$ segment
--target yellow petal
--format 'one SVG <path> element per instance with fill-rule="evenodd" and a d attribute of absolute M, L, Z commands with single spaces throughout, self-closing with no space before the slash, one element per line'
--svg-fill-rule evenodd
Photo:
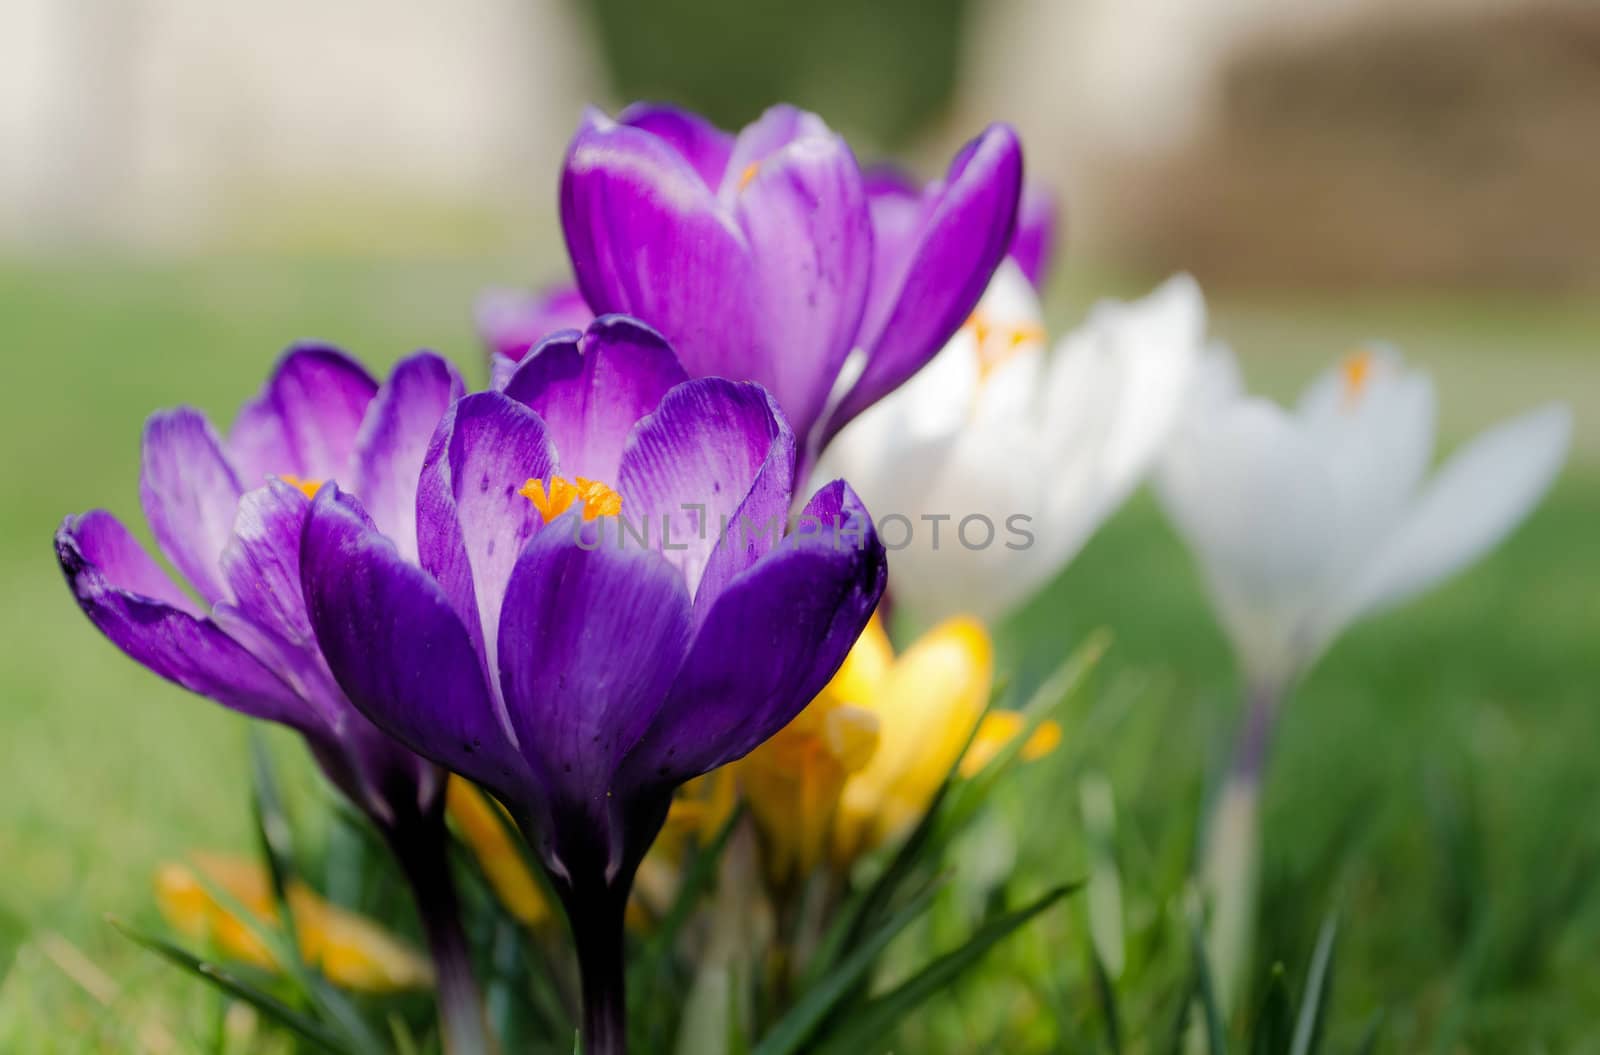
<path fill-rule="evenodd" d="M 515 919 L 527 926 L 538 926 L 550 917 L 550 907 L 536 878 L 529 869 L 524 855 L 513 842 L 510 832 L 511 820 L 501 807 L 464 779 L 451 775 L 447 791 L 447 812 L 459 835 L 472 851 L 496 896 Z"/>
<path fill-rule="evenodd" d="M 846 774 L 858 772 L 867 766 L 876 752 L 880 736 L 880 720 L 875 713 L 865 708 L 848 704 L 843 704 L 832 709 L 824 718 L 823 738 L 829 752 Z"/>
<path fill-rule="evenodd" d="M 959 616 L 937 626 L 921 638 L 895 662 L 871 699 L 855 701 L 876 714 L 880 722 L 877 748 L 866 766 L 845 782 L 833 839 L 834 863 L 843 867 L 859 853 L 897 836 L 923 812 L 957 760 L 987 702 L 993 678 L 993 649 L 989 637 L 980 622 Z"/>
<path fill-rule="evenodd" d="M 1003 711 L 990 711 L 981 722 L 971 745 L 961 761 L 960 773 L 964 777 L 971 777 L 982 771 L 1025 727 L 1026 719 L 1020 712 Z M 1060 745 L 1062 734 L 1059 724 L 1052 720 L 1045 720 L 1039 724 L 1021 748 L 1020 757 L 1025 761 L 1033 761 L 1050 753 Z"/>
<path fill-rule="evenodd" d="M 213 887 L 223 890 L 262 925 L 276 929 L 280 925 L 268 875 L 262 867 L 249 859 L 219 855 L 196 855 L 193 867 L 169 862 L 158 870 L 155 883 L 158 906 L 173 927 L 191 938 L 210 941 L 227 956 L 270 970 L 277 966 L 267 948 L 255 936 L 248 925 L 212 897 L 196 873 L 197 869 Z M 376 924 L 348 910 L 330 904 L 298 882 L 287 890 L 302 958 L 335 984 L 351 989 L 378 992 L 424 987 L 432 983 L 432 969 L 426 958 Z"/>

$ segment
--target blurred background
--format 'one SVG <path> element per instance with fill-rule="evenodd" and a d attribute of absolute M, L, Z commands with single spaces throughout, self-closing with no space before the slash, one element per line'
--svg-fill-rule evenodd
<path fill-rule="evenodd" d="M 1600 431 L 1600 207 L 1600 9 L 1590 0 L 810 0 L 457 0 L 449 5 L 352 0 L 0 0 L 0 392 L 4 393 L 0 706 L 0 1051 L 182 1050 L 183 985 L 106 930 L 103 912 L 149 918 L 149 870 L 191 848 L 248 846 L 244 724 L 134 668 L 87 626 L 61 584 L 47 541 L 62 514 L 102 504 L 137 523 L 137 435 L 153 407 L 194 402 L 225 423 L 291 340 L 325 337 L 381 367 L 418 345 L 438 348 L 483 378 L 470 304 L 485 285 L 540 285 L 566 277 L 554 202 L 561 151 L 583 107 L 653 97 L 691 105 L 734 127 L 781 99 L 819 110 L 870 161 L 899 157 L 930 177 L 985 122 L 1006 119 L 1023 131 L 1031 180 L 1060 194 L 1068 221 L 1046 307 L 1059 333 L 1097 296 L 1139 293 L 1172 269 L 1193 271 L 1212 299 L 1214 333 L 1237 346 L 1253 383 L 1283 397 L 1355 342 L 1387 336 L 1437 376 L 1445 447 L 1485 424 L 1553 396 L 1574 402 L 1579 420 L 1573 463 L 1547 505 L 1499 554 L 1452 586 L 1350 635 L 1317 671 L 1290 714 L 1267 805 L 1267 949 L 1297 963 L 1328 906 L 1345 906 L 1348 942 L 1339 965 L 1346 1034 L 1383 1008 L 1393 1051 L 1588 1050 L 1600 988 L 1594 745 L 1600 742 Z M 1236 705 L 1230 664 L 1182 551 L 1148 498 L 1141 495 L 1002 639 L 1008 663 L 1026 678 L 1101 624 L 1117 634 L 1101 691 L 1126 697 L 1141 729 L 1094 749 L 1122 798 L 1127 838 L 1143 850 L 1190 830 Z M 1076 834 L 1020 824 L 1028 796 L 1074 794 L 1036 766 L 989 861 L 1071 875 L 1081 862 Z M 1040 941 L 1078 942 L 1070 912 Z"/>

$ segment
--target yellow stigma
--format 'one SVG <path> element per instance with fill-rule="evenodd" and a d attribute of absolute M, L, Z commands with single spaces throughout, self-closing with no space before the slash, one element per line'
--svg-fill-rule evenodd
<path fill-rule="evenodd" d="M 572 483 L 560 476 L 552 476 L 547 483 L 539 478 L 530 478 L 518 492 L 532 503 L 546 523 L 558 517 L 578 501 L 582 502 L 584 520 L 591 521 L 601 516 L 617 516 L 621 513 L 622 499 L 620 494 L 603 483 L 582 477 L 574 477 Z"/>
<path fill-rule="evenodd" d="M 306 479 L 290 474 L 279 474 L 279 479 L 293 487 L 297 488 L 309 498 L 314 498 L 322 486 L 324 481 L 312 479 Z"/>
<path fill-rule="evenodd" d="M 987 380 L 993 372 L 1028 345 L 1043 342 L 1046 336 L 1041 326 L 1030 323 L 1015 325 L 998 324 L 983 311 L 979 309 L 974 311 L 964 325 L 973 335 L 977 350 L 980 382 Z"/>
<path fill-rule="evenodd" d="M 758 161 L 749 164 L 743 169 L 738 180 L 737 189 L 742 192 L 748 185 L 758 174 L 760 167 L 760 162 Z"/>
<path fill-rule="evenodd" d="M 1344 399 L 1347 407 L 1353 406 L 1358 400 L 1371 378 L 1374 364 L 1374 355 L 1370 350 L 1362 349 L 1347 355 L 1342 362 L 1340 368 L 1344 384 Z"/>

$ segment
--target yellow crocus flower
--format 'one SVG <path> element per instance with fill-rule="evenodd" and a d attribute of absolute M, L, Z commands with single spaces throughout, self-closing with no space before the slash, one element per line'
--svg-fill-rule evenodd
<path fill-rule="evenodd" d="M 264 867 L 251 859 L 225 855 L 196 854 L 191 865 L 170 862 L 160 867 L 155 878 L 156 899 L 163 915 L 174 928 L 194 940 L 210 940 L 226 955 L 267 970 L 278 968 L 271 953 L 246 923 L 214 899 L 196 873 L 204 876 L 207 883 L 223 891 L 264 925 L 280 927 L 270 879 Z M 324 900 L 301 882 L 292 881 L 287 892 L 302 959 L 334 983 L 348 989 L 376 993 L 423 988 L 433 985 L 433 972 L 428 958 L 372 921 Z"/>

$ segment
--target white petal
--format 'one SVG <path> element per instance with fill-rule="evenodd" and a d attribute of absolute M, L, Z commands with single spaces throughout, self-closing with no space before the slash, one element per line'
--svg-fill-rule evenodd
<path fill-rule="evenodd" d="M 1450 458 L 1419 495 L 1395 531 L 1352 581 L 1328 616 L 1327 637 L 1366 612 L 1403 602 L 1476 560 L 1503 539 L 1531 512 L 1552 484 L 1566 458 L 1572 430 L 1572 412 L 1565 405 L 1549 405 L 1524 414 L 1482 434 Z"/>
<path fill-rule="evenodd" d="M 1294 419 L 1270 401 L 1248 398 L 1191 416 L 1175 434 L 1157 473 L 1158 494 L 1177 528 L 1198 559 L 1223 622 L 1248 673 L 1255 678 L 1283 677 L 1295 667 L 1303 650 L 1310 617 L 1327 586 L 1336 536 L 1336 496 L 1323 452 L 1310 442 Z"/>

